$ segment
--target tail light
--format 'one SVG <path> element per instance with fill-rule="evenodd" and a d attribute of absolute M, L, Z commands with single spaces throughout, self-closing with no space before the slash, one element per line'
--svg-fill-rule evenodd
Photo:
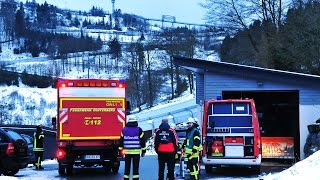
<path fill-rule="evenodd" d="M 261 143 L 260 139 L 258 139 L 258 143 L 257 144 L 258 148 L 262 149 L 261 148 Z"/>
<path fill-rule="evenodd" d="M 57 159 L 61 159 L 65 157 L 66 153 L 63 149 L 58 149 L 56 153 L 56 155 Z"/>
<path fill-rule="evenodd" d="M 206 155 L 207 151 L 206 153 L 207 149 L 206 151 L 207 147 L 206 142 L 206 138 L 204 135 L 202 140 L 203 146 L 203 148 L 202 152 L 204 152 L 202 154 L 203 156 Z"/>
<path fill-rule="evenodd" d="M 7 155 L 14 154 L 14 144 L 13 143 L 9 143 L 7 147 L 6 152 Z"/>

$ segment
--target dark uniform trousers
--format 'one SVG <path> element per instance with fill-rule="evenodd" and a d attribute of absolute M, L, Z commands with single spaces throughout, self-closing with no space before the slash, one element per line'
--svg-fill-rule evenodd
<path fill-rule="evenodd" d="M 41 163 L 43 160 L 43 151 L 34 151 L 35 156 L 36 160 L 36 163 L 35 164 L 37 168 L 41 167 Z"/>
<path fill-rule="evenodd" d="M 169 174 L 167 175 L 171 177 L 166 177 L 170 180 L 174 180 L 174 176 L 175 158 L 175 154 L 173 151 L 172 153 L 168 152 L 158 152 L 158 162 L 159 170 L 158 175 L 159 175 L 158 179 L 161 180 L 165 179 L 164 178 L 164 174 L 165 164 L 167 164 L 168 173 Z"/>
<path fill-rule="evenodd" d="M 198 162 L 198 158 L 194 158 L 196 157 L 189 159 L 188 159 L 187 163 L 187 167 L 190 171 L 190 179 L 193 180 L 197 180 L 199 179 Z"/>
<path fill-rule="evenodd" d="M 130 171 L 131 167 L 131 163 L 132 161 L 133 169 L 133 180 L 139 180 L 139 166 L 140 158 L 140 154 L 126 154 L 125 157 L 125 173 L 124 180 L 129 180 Z"/>

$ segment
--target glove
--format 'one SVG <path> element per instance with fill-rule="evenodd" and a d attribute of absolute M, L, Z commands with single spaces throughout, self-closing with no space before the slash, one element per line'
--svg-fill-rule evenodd
<path fill-rule="evenodd" d="M 192 153 L 197 153 L 197 150 L 196 149 L 192 149 Z"/>
<path fill-rule="evenodd" d="M 146 152 L 146 150 L 142 150 L 141 157 L 144 157 Z"/>

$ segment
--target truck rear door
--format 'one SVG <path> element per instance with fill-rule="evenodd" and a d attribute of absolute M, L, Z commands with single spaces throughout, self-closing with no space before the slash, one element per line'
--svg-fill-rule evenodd
<path fill-rule="evenodd" d="M 121 131 L 125 124 L 125 86 L 122 86 L 119 81 L 97 80 L 58 80 L 58 101 L 59 106 L 58 119 L 59 131 L 58 140 L 87 140 L 110 139 L 119 139 Z"/>

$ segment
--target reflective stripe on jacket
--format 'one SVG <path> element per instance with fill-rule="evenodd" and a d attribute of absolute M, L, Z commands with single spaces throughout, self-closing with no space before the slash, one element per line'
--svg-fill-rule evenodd
<path fill-rule="evenodd" d="M 44 151 L 44 135 L 43 131 L 41 132 L 37 132 L 39 133 L 35 132 L 34 135 L 33 150 L 34 151 Z"/>
<path fill-rule="evenodd" d="M 157 153 L 160 152 L 170 153 L 175 152 L 178 150 L 178 144 L 176 133 L 174 129 L 170 128 L 169 124 L 167 123 L 162 123 L 156 131 L 155 134 L 154 139 L 155 149 Z"/>
<path fill-rule="evenodd" d="M 146 150 L 144 135 L 144 133 L 140 127 L 136 126 L 125 126 L 122 131 L 120 139 L 119 150 L 123 150 L 124 148 L 124 153 L 127 154 L 141 154 L 142 150 Z"/>
<path fill-rule="evenodd" d="M 202 147 L 200 139 L 200 134 L 198 130 L 194 127 L 193 127 L 189 133 L 188 133 L 186 141 L 186 145 L 185 154 L 186 156 L 191 155 L 189 158 L 189 159 L 193 158 L 197 158 L 199 155 L 199 153 L 202 149 Z"/>

